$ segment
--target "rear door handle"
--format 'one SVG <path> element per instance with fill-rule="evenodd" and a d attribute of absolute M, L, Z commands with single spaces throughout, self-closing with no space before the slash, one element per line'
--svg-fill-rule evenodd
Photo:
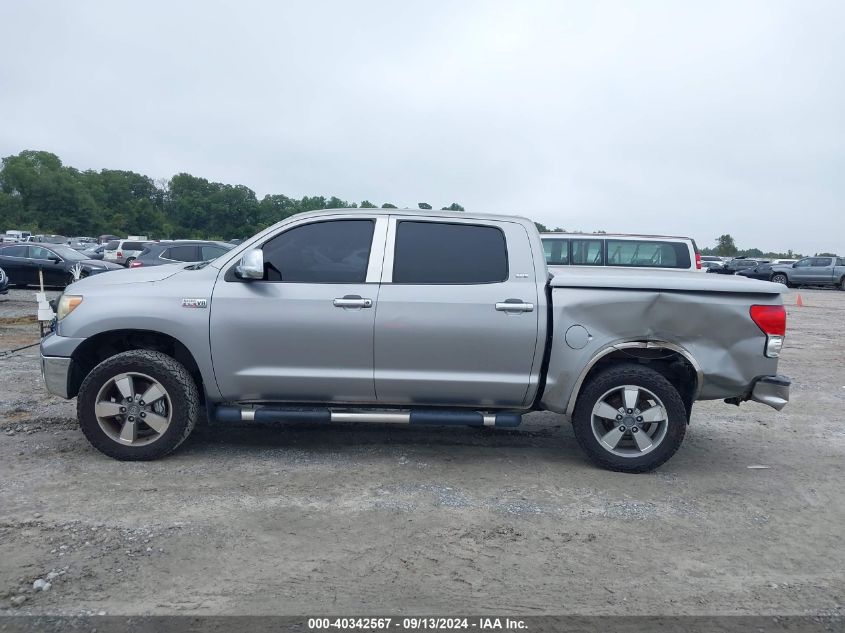
<path fill-rule="evenodd" d="M 371 308 L 373 304 L 372 300 L 368 298 L 363 298 L 359 295 L 346 295 L 341 298 L 334 298 L 333 303 L 334 307 L 347 308 Z"/>
<path fill-rule="evenodd" d="M 532 312 L 534 309 L 534 304 L 526 302 L 520 299 L 510 298 L 512 299 L 507 299 L 503 302 L 499 302 L 495 304 L 495 309 L 498 311 L 518 313 L 516 312 Z"/>

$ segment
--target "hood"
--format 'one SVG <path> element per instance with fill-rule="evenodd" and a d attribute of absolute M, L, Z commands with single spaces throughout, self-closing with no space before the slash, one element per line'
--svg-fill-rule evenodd
<path fill-rule="evenodd" d="M 117 264 L 110 262 L 106 262 L 99 260 L 87 259 L 73 263 L 78 263 L 84 267 L 88 267 L 92 268 L 114 270 L 121 269 L 124 267 Z"/>
<path fill-rule="evenodd" d="M 669 271 L 604 267 L 551 267 L 550 272 L 554 275 L 550 282 L 551 287 L 590 287 L 705 292 L 727 292 L 753 294 L 779 294 L 786 290 L 783 285 L 731 275 L 705 274 L 699 272 Z"/>
<path fill-rule="evenodd" d="M 74 283 L 72 288 L 83 290 L 89 287 L 108 285 L 120 285 L 132 283 L 154 282 L 163 280 L 184 271 L 186 264 L 179 263 L 152 267 L 128 269 L 115 265 L 118 270 L 114 270 L 108 274 L 97 274 Z M 104 263 L 95 261 L 91 264 L 100 265 Z"/>

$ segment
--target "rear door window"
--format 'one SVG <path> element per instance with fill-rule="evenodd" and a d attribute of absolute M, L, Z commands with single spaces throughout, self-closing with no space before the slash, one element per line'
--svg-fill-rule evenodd
<path fill-rule="evenodd" d="M 480 284 L 502 282 L 508 279 L 508 260 L 504 233 L 498 227 L 421 221 L 400 221 L 397 225 L 393 273 L 393 283 L 416 284 Z"/>
<path fill-rule="evenodd" d="M 104 246 L 104 250 L 112 251 L 117 250 L 117 249 L 119 245 L 119 240 L 114 240 L 107 242 Z"/>
<path fill-rule="evenodd" d="M 828 267 L 832 265 L 832 259 L 825 257 L 821 257 L 817 258 L 813 258 L 811 264 L 812 267 Z"/>
<path fill-rule="evenodd" d="M 39 246 L 29 246 L 28 258 L 35 259 L 47 260 L 51 258 L 56 257 L 55 253 L 43 247 Z"/>
<path fill-rule="evenodd" d="M 0 256 L 11 257 L 17 257 L 22 258 L 26 257 L 27 246 L 23 245 L 13 246 L 7 247 L 0 249 Z"/>
<path fill-rule="evenodd" d="M 604 264 L 603 249 L 603 240 L 599 239 L 573 239 L 571 242 L 571 265 L 591 265 L 600 266 Z"/>
<path fill-rule="evenodd" d="M 197 247 L 194 245 L 182 245 L 180 246 L 175 246 L 168 249 L 163 256 L 166 259 L 183 262 L 191 262 L 198 261 L 197 252 Z"/>
<path fill-rule="evenodd" d="M 135 251 L 141 251 L 145 247 L 145 243 L 141 242 L 133 241 L 124 241 L 122 246 L 122 250 Z"/>
<path fill-rule="evenodd" d="M 543 239 L 544 253 L 547 265 L 569 265 L 569 239 Z"/>
<path fill-rule="evenodd" d="M 607 239 L 607 264 L 615 266 L 644 267 L 654 267 L 688 269 L 691 265 L 688 246 L 684 243 L 647 240 L 619 240 Z"/>

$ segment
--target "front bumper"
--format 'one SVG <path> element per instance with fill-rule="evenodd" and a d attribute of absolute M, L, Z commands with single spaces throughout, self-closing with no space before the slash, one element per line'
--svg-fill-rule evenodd
<path fill-rule="evenodd" d="M 789 393 L 791 380 L 785 376 L 781 375 L 775 375 L 773 376 L 765 376 L 758 379 L 755 382 L 749 399 L 769 406 L 779 411 L 783 409 L 789 401 Z"/>
<path fill-rule="evenodd" d="M 69 385 L 69 380 L 71 372 L 72 358 L 45 356 L 41 354 L 41 369 L 47 390 L 50 393 L 65 399 L 71 399 Z"/>

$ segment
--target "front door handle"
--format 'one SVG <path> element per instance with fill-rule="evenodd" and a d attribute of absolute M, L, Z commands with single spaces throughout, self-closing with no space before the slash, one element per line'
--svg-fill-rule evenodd
<path fill-rule="evenodd" d="M 363 298 L 359 295 L 346 295 L 341 298 L 334 298 L 333 303 L 334 307 L 347 308 L 371 308 L 373 304 L 372 300 L 368 298 Z"/>
<path fill-rule="evenodd" d="M 510 313 L 525 312 L 532 312 L 534 309 L 534 304 L 526 302 L 520 299 L 510 298 L 512 299 L 507 299 L 503 302 L 499 302 L 494 305 L 496 310 Z"/>

